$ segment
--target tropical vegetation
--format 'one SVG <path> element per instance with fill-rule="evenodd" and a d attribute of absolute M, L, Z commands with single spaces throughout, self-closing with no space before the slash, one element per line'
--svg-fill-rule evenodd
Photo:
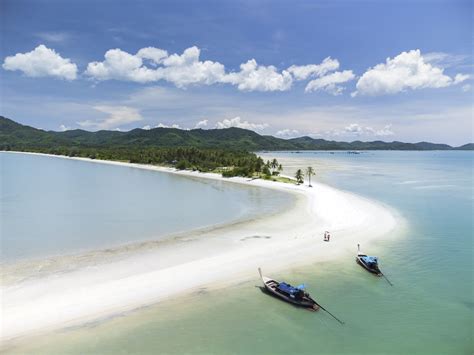
<path fill-rule="evenodd" d="M 314 169 L 311 167 L 307 167 L 306 172 L 306 176 L 308 176 L 309 182 L 308 186 L 311 187 L 312 187 L 311 182 L 311 176 L 314 176 L 315 174 Z"/>
<path fill-rule="evenodd" d="M 298 169 L 295 174 L 295 178 L 297 182 L 297 184 L 301 184 L 304 183 L 304 174 L 302 170 L 300 169 Z"/>
<path fill-rule="evenodd" d="M 135 129 L 127 132 L 113 131 L 103 131 L 92 132 L 76 129 L 63 132 L 46 131 L 23 125 L 4 117 L 0 116 L 0 150 L 16 150 L 43 147 L 83 147 L 106 148 L 114 147 L 143 148 L 157 147 L 161 148 L 180 147 L 193 147 L 203 149 L 219 149 L 243 151 L 308 150 L 426 150 L 474 149 L 474 144 L 468 144 L 455 148 L 445 144 L 436 144 L 425 142 L 416 143 L 388 142 L 377 141 L 371 142 L 340 142 L 304 137 L 289 139 L 282 139 L 271 136 L 261 135 L 249 130 L 234 127 L 225 129 L 202 129 L 182 130 L 173 128 Z"/>

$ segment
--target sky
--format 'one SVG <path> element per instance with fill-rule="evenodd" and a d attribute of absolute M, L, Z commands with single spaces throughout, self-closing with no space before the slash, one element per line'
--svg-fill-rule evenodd
<path fill-rule="evenodd" d="M 26 0 L 1 0 L 0 5 L 1 44 L 0 49 L 0 114 L 23 124 L 47 130 L 63 131 L 77 128 L 94 131 L 103 129 L 127 131 L 134 128 L 175 127 L 184 129 L 240 127 L 283 138 L 306 136 L 342 141 L 373 140 L 414 142 L 427 141 L 460 145 L 473 141 L 473 61 L 472 2 L 468 0 L 330 1 L 210 1 Z"/>

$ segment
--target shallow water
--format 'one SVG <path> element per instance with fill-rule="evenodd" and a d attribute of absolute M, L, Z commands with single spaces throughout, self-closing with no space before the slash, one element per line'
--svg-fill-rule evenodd
<path fill-rule="evenodd" d="M 169 235 L 201 227 L 209 226 L 252 217 L 258 214 L 272 213 L 286 204 L 291 197 L 287 194 L 223 182 L 184 177 L 154 171 L 51 157 L 6 153 L 0 153 L 0 165 L 1 187 L 0 191 L 1 251 L 1 262 L 7 262 L 82 252 L 100 248 L 109 248 L 123 244 L 149 240 L 160 240 Z"/>
<path fill-rule="evenodd" d="M 311 165 L 317 168 L 317 178 L 334 186 L 374 198 L 395 208 L 407 222 L 406 228 L 382 239 L 365 252 L 380 256 L 382 269 L 393 283 L 393 288 L 384 280 L 369 274 L 356 264 L 352 255 L 343 262 L 316 263 L 273 276 L 297 284 L 305 282 L 321 304 L 346 322 L 343 327 L 323 312 L 313 313 L 298 309 L 262 294 L 255 286 L 260 284 L 258 279 L 227 289 L 200 292 L 106 321 L 43 337 L 15 350 L 46 354 L 123 353 L 274 354 L 278 353 L 325 354 L 471 354 L 473 350 L 473 322 L 474 316 L 472 259 L 473 237 L 473 152 L 370 152 L 357 155 L 306 152 L 301 154 L 283 153 L 264 154 L 265 158 L 276 157 L 286 166 L 292 167 L 284 173 L 292 173 L 291 169 Z"/>

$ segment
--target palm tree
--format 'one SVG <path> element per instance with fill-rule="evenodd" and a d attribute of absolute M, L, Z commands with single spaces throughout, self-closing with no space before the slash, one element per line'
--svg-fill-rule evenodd
<path fill-rule="evenodd" d="M 307 186 L 312 187 L 311 182 L 311 176 L 314 175 L 315 175 L 314 169 L 311 167 L 307 167 L 306 172 L 307 177 L 308 175 L 309 181 L 309 185 Z"/>
<path fill-rule="evenodd" d="M 277 159 L 274 158 L 271 163 L 271 167 L 273 170 L 277 169 L 278 165 L 278 163 Z"/>
<path fill-rule="evenodd" d="M 298 169 L 296 172 L 295 177 L 297 181 L 297 184 L 300 184 L 304 182 L 304 175 L 301 169 Z"/>

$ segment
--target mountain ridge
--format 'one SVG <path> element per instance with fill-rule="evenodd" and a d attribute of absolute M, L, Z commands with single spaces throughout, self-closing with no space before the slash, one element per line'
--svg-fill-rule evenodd
<path fill-rule="evenodd" d="M 103 130 L 92 132 L 80 129 L 69 130 L 63 132 L 47 131 L 21 124 L 0 115 L 0 149 L 4 150 L 40 148 L 51 147 L 85 147 L 92 148 L 131 147 L 135 148 L 164 147 L 195 147 L 200 148 L 257 151 L 267 150 L 271 151 L 282 150 L 474 150 L 474 143 L 469 143 L 456 147 L 445 144 L 426 142 L 415 143 L 374 141 L 365 142 L 358 140 L 350 142 L 343 142 L 305 136 L 288 139 L 279 138 L 269 135 L 261 135 L 253 131 L 235 127 L 223 129 L 201 129 L 183 130 L 175 128 L 155 128 L 148 130 L 136 128 L 126 132 Z"/>

